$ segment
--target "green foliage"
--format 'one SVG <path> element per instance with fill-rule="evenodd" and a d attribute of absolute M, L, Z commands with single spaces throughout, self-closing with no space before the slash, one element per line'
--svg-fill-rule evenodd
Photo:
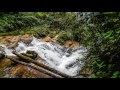
<path fill-rule="evenodd" d="M 92 75 L 88 76 L 88 78 L 96 78 L 98 77 L 94 74 L 90 74 Z"/>
<path fill-rule="evenodd" d="M 91 42 L 90 44 L 87 44 L 91 46 L 90 51 L 91 56 L 93 56 L 93 58 L 92 57 L 91 60 L 93 62 L 95 63 L 92 63 L 94 68 L 95 68 L 95 73 L 97 77 L 115 77 L 116 75 L 116 71 L 119 70 L 120 70 L 120 66 L 119 68 L 120 63 L 119 59 L 120 53 L 120 47 L 119 43 L 120 39 L 120 29 L 119 25 L 120 21 L 119 22 L 120 14 L 119 12 L 101 12 L 100 14 L 98 11 L 92 19 L 92 22 L 95 26 L 96 27 L 92 27 L 88 29 L 90 34 L 89 38 L 91 39 L 87 39 L 90 41 L 86 41 L 86 43 Z M 96 58 L 98 59 L 93 59 Z M 114 73 L 115 73 L 115 74 L 112 74 Z"/>
<path fill-rule="evenodd" d="M 115 71 L 112 76 L 111 78 L 120 78 L 120 71 Z"/>
<path fill-rule="evenodd" d="M 26 28 L 27 27 L 31 27 L 39 24 L 40 22 L 40 20 L 36 17 L 36 13 L 32 12 L 18 12 L 14 13 L 10 12 L 12 13 L 1 13 L 0 18 L 0 32 L 4 32 L 8 31 L 6 32 L 12 31 L 18 29 Z"/>
<path fill-rule="evenodd" d="M 22 29 L 15 30 L 10 32 L 0 33 L 0 35 L 3 35 L 1 36 L 6 35 L 22 35 L 27 34 L 34 35 L 39 38 L 40 38 L 39 34 L 44 33 L 42 34 L 47 33 L 46 36 L 49 32 L 49 29 L 45 27 L 37 26 L 33 26 L 35 27 L 29 27 Z"/>
<path fill-rule="evenodd" d="M 53 32 L 52 29 L 49 33 L 49 36 L 52 38 L 56 36 L 58 33 L 59 35 L 59 32 L 55 30 Z"/>
<path fill-rule="evenodd" d="M 35 33 L 39 36 L 37 37 L 43 37 L 48 36 L 49 32 L 48 30 L 40 30 Z"/>
<path fill-rule="evenodd" d="M 96 69 L 96 68 L 100 70 L 104 69 L 105 66 L 104 61 L 102 63 L 100 59 L 96 58 L 95 58 L 92 63 L 95 69 Z"/>
<path fill-rule="evenodd" d="M 61 33 L 60 31 L 58 38 L 58 40 L 62 45 L 65 41 L 70 40 L 71 40 L 73 36 L 71 36 L 73 35 L 69 32 L 62 31 Z"/>

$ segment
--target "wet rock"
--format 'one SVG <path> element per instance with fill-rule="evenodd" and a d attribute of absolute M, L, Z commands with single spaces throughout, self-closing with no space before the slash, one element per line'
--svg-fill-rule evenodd
<path fill-rule="evenodd" d="M 60 35 L 56 35 L 55 37 L 51 39 L 52 42 L 57 43 L 58 37 Z"/>
<path fill-rule="evenodd" d="M 6 68 L 10 67 L 12 62 L 11 61 L 11 60 L 4 58 L 6 59 L 2 59 L 0 62 L 0 78 L 3 78 L 8 72 L 5 71 Z"/>
<path fill-rule="evenodd" d="M 49 78 L 51 77 L 47 75 L 37 71 L 33 69 L 26 66 L 20 65 L 18 65 L 14 67 L 11 69 L 11 74 L 19 78 Z"/>
<path fill-rule="evenodd" d="M 80 42 L 77 42 L 73 41 L 73 44 L 69 47 L 72 48 L 78 48 L 80 46 L 79 43 Z"/>
<path fill-rule="evenodd" d="M 26 53 L 22 53 L 22 55 L 29 57 L 33 59 L 36 59 L 38 55 L 35 51 L 30 51 L 29 49 Z"/>
<path fill-rule="evenodd" d="M 22 75 L 22 78 L 51 78 L 51 77 L 47 75 L 42 73 L 32 69 L 26 72 Z"/>
<path fill-rule="evenodd" d="M 49 42 L 51 41 L 51 38 L 48 36 L 45 37 L 41 39 L 44 41 Z"/>
<path fill-rule="evenodd" d="M 18 65 L 16 66 L 11 69 L 11 73 L 16 76 L 18 77 L 22 77 L 23 74 L 27 71 L 28 71 L 28 67 L 27 67 L 23 65 Z"/>
<path fill-rule="evenodd" d="M 0 68 L 4 68 L 10 66 L 12 62 L 10 59 L 5 59 L 7 58 L 3 59 L 4 60 L 0 61 Z"/>
<path fill-rule="evenodd" d="M 4 39 L 1 40 L 1 44 L 3 44 L 7 46 L 9 48 L 11 48 L 16 47 L 18 42 L 19 42 L 20 36 L 5 36 L 1 37 Z"/>
<path fill-rule="evenodd" d="M 11 39 L 10 44 L 9 46 L 8 44 L 8 48 L 13 48 L 17 47 L 18 43 L 20 40 L 20 36 L 15 36 Z"/>
<path fill-rule="evenodd" d="M 67 49 L 69 47 L 74 43 L 71 41 L 66 41 L 64 45 Z"/>
<path fill-rule="evenodd" d="M 22 76 L 22 78 L 37 78 L 38 76 L 36 74 L 32 73 L 29 71 L 25 72 Z"/>
<path fill-rule="evenodd" d="M 70 41 L 66 41 L 64 45 L 64 47 L 68 48 L 72 48 L 70 49 L 75 48 L 76 48 L 80 46 L 79 43 L 80 42 Z"/>
<path fill-rule="evenodd" d="M 26 44 L 30 44 L 32 41 L 32 37 L 26 34 L 27 35 L 23 35 L 21 38 L 21 41 L 25 43 Z"/>
<path fill-rule="evenodd" d="M 9 38 L 6 36 L 2 36 L 2 39 L 0 41 L 1 44 L 7 45 L 9 43 L 10 45 L 10 38 L 9 40 L 10 36 Z"/>

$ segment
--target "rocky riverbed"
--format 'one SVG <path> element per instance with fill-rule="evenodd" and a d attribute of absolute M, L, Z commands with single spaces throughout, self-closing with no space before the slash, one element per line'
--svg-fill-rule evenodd
<path fill-rule="evenodd" d="M 22 64 L 17 64 L 11 61 L 10 59 L 4 58 L 5 59 L 0 59 L 0 77 L 3 78 L 52 78 L 52 77 L 46 74 L 40 72 L 27 66 L 21 65 Z M 25 34 L 27 35 L 13 36 L 1 36 L 0 39 L 0 44 L 2 44 L 9 48 L 9 49 L 13 49 L 19 44 L 17 43 L 21 41 L 23 42 L 27 45 L 31 43 L 32 39 L 32 36 Z M 63 46 L 66 48 L 78 48 L 80 46 L 78 42 L 72 41 L 66 41 Z M 48 37 L 45 37 L 39 38 L 46 42 L 49 42 L 58 43 L 57 40 L 57 38 L 56 37 L 52 38 L 51 38 L 47 36 Z M 81 71 L 83 74 L 82 70 Z M 80 77 L 82 77 L 81 75 Z"/>

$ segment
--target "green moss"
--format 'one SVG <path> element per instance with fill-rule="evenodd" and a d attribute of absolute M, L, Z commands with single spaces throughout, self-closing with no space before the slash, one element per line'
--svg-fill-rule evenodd
<path fill-rule="evenodd" d="M 50 31 L 49 36 L 49 37 L 53 38 L 54 37 L 58 34 L 57 31 Z"/>
<path fill-rule="evenodd" d="M 94 74 L 90 74 L 92 75 L 88 76 L 88 78 L 96 78 L 98 77 Z"/>

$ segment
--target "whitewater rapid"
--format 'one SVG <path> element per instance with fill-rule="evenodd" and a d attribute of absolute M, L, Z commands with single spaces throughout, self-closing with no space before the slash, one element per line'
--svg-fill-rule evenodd
<path fill-rule="evenodd" d="M 37 52 L 39 56 L 43 59 L 45 60 L 43 61 L 42 62 L 42 63 L 55 69 L 66 74 L 71 76 L 75 76 L 79 74 L 80 69 L 82 68 L 84 64 L 83 59 L 87 53 L 87 49 L 85 47 L 81 46 L 78 48 L 72 49 L 66 48 L 62 46 L 61 46 L 58 44 L 54 44 L 50 42 L 46 42 L 41 40 L 34 37 L 33 38 L 32 42 L 28 45 L 24 44 L 26 43 L 20 42 L 19 42 L 17 47 L 13 49 L 20 53 L 24 53 L 28 50 L 31 50 Z M 0 44 L 0 45 L 3 49 L 3 50 L 5 53 L 5 55 L 10 56 L 14 56 L 14 54 L 12 54 L 12 49 L 8 49 L 5 45 Z M 2 52 L 1 48 L 0 50 L 1 50 L 0 52 Z M 39 60 L 38 61 L 39 63 Z"/>

